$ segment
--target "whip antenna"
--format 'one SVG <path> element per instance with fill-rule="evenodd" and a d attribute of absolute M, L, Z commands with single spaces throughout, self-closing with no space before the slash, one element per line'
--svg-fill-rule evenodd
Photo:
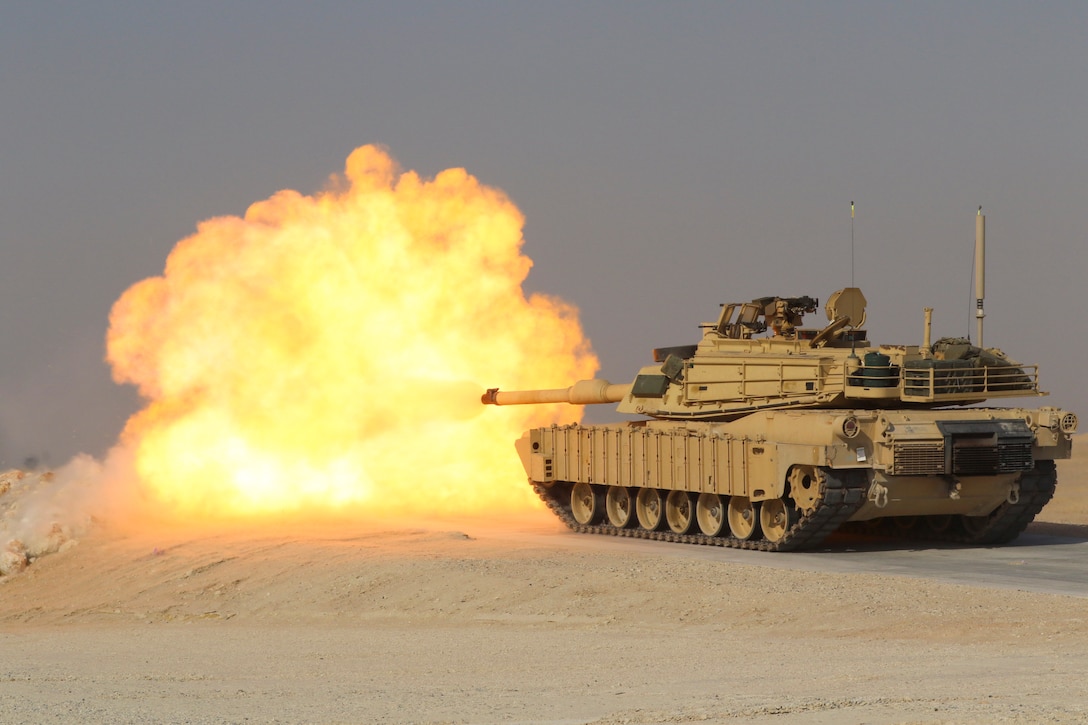
<path fill-rule="evenodd" d="M 984 309 L 985 243 L 985 217 L 982 213 L 982 208 L 980 204 L 976 220 L 975 267 L 975 286 L 977 333 L 977 344 L 979 348 L 984 348 L 983 339 L 983 320 L 985 316 Z"/>
<path fill-rule="evenodd" d="M 855 208 L 854 201 L 851 201 L 851 222 L 850 226 L 851 236 L 851 276 L 850 287 L 856 292 L 854 277 L 854 261 L 855 257 L 854 248 L 854 228 Z M 850 357 L 856 362 L 857 358 L 855 351 L 856 343 L 856 336 L 852 330 L 850 335 L 851 345 L 851 350 Z M 851 328 L 856 328 L 858 322 L 851 320 Z"/>

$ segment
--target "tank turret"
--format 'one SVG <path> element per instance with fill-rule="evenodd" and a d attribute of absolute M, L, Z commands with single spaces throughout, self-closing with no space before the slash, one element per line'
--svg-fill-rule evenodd
<path fill-rule="evenodd" d="M 991 398 L 1046 395 L 1038 389 L 1037 367 L 1013 362 L 998 349 L 981 349 L 960 338 L 943 338 L 932 344 L 870 346 L 864 329 L 866 300 L 859 288 L 844 288 L 832 294 L 824 308 L 828 323 L 820 328 L 804 328 L 804 316 L 817 310 L 818 302 L 814 297 L 761 297 L 750 302 L 723 304 L 717 322 L 701 325 L 703 336 L 697 344 L 654 349 L 654 365 L 643 367 L 628 386 L 601 380 L 581 381 L 566 389 L 531 391 L 487 391 L 482 402 L 497 405 L 567 402 L 573 404 L 618 403 L 617 411 L 668 420 L 733 420 L 759 410 L 842 408 L 931 408 L 978 403 Z"/>

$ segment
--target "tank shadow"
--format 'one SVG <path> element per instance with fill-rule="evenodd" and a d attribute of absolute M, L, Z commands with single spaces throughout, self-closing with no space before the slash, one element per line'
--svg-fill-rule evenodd
<path fill-rule="evenodd" d="M 1082 544 L 1088 541 L 1088 525 L 1032 522 L 1022 534 L 1010 543 L 997 546 L 983 546 L 953 542 L 902 538 L 856 532 L 836 532 L 814 549 L 797 553 L 819 553 L 823 552 L 846 553 L 928 551 L 972 549 L 977 548 L 1011 548 Z"/>
<path fill-rule="evenodd" d="M 1080 541 L 1088 540 L 1088 525 L 1044 522 L 1033 522 L 1026 528 L 1025 535 L 1048 537 L 1076 539 Z"/>

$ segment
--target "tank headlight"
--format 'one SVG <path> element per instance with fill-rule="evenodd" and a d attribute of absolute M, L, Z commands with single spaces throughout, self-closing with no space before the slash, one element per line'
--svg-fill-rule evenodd
<path fill-rule="evenodd" d="M 836 433 L 846 439 L 852 439 L 856 437 L 860 431 L 860 426 L 857 418 L 852 415 L 836 417 L 835 424 Z"/>
<path fill-rule="evenodd" d="M 1071 434 L 1077 430 L 1078 424 L 1078 418 L 1073 412 L 1067 412 L 1060 418 L 1059 427 L 1062 432 L 1066 434 Z"/>

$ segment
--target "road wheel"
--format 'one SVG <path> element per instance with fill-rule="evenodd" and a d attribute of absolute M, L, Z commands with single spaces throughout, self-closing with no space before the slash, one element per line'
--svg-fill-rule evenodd
<path fill-rule="evenodd" d="M 690 492 L 674 490 L 670 492 L 666 500 L 666 519 L 669 527 L 675 534 L 686 534 L 691 530 L 695 521 L 695 505 L 693 496 Z"/>
<path fill-rule="evenodd" d="M 591 485 L 586 483 L 576 483 L 571 491 L 571 508 L 573 517 L 581 525 L 593 525 L 601 519 L 604 508 L 601 492 Z"/>
<path fill-rule="evenodd" d="M 660 492 L 656 489 L 644 488 L 639 490 L 636 500 L 636 514 L 640 526 L 646 530 L 655 531 L 661 528 L 664 522 L 664 506 Z"/>
<path fill-rule="evenodd" d="M 773 543 L 777 543 L 783 539 L 798 518 L 797 509 L 790 505 L 784 499 L 770 499 L 762 503 L 760 513 L 760 521 L 765 539 Z"/>
<path fill-rule="evenodd" d="M 951 530 L 954 520 L 953 516 L 949 514 L 943 515 L 929 515 L 924 517 L 925 524 L 929 531 L 935 534 L 946 534 Z"/>
<path fill-rule="evenodd" d="M 978 543 L 982 541 L 985 533 L 992 521 L 992 515 L 978 516 L 973 516 L 961 515 L 961 525 L 969 543 Z"/>
<path fill-rule="evenodd" d="M 732 496 L 729 500 L 727 511 L 727 515 L 730 531 L 734 537 L 743 540 L 747 540 L 757 537 L 759 533 L 759 520 L 757 508 L 748 497 L 740 496 Z"/>
<path fill-rule="evenodd" d="M 710 493 L 704 493 L 699 496 L 696 506 L 696 516 L 701 532 L 708 536 L 717 536 L 721 534 L 726 525 L 725 507 L 720 496 Z"/>
<path fill-rule="evenodd" d="M 919 517 L 915 516 L 897 516 L 890 519 L 897 533 L 904 535 L 912 533 L 919 526 Z"/>
<path fill-rule="evenodd" d="M 633 525 L 636 521 L 634 507 L 634 500 L 629 489 L 619 486 L 610 486 L 607 491 L 605 507 L 608 520 L 611 524 L 619 528 L 626 528 Z"/>

